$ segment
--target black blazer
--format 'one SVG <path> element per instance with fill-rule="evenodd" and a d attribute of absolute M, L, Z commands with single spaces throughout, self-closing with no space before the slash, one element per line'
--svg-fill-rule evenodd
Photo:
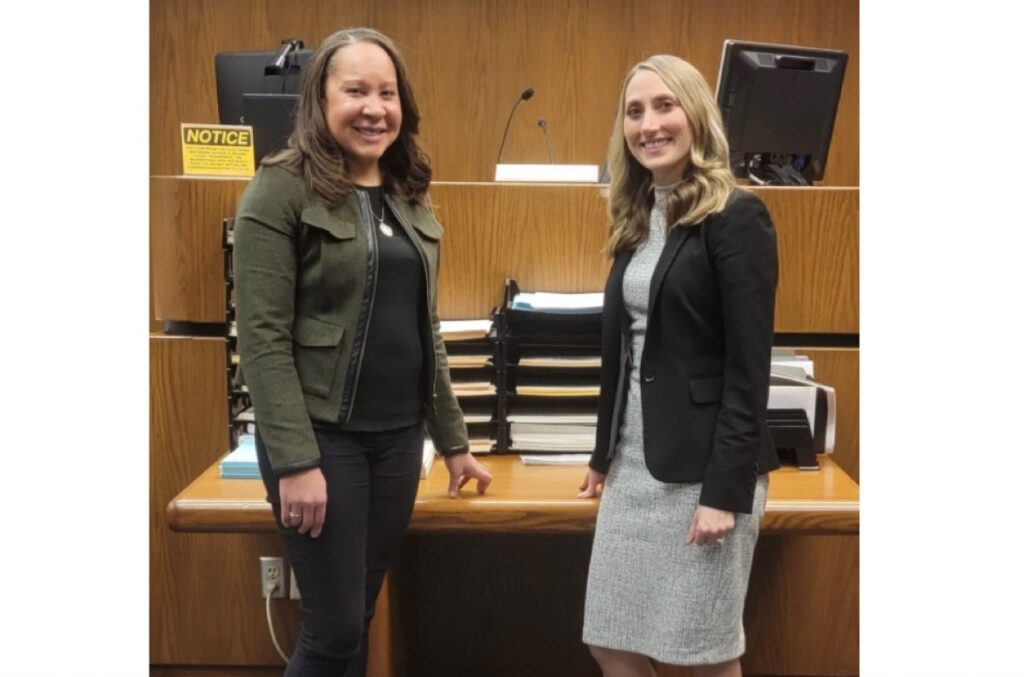
<path fill-rule="evenodd" d="M 693 226 L 672 228 L 651 280 L 646 339 L 640 365 L 646 467 L 657 480 L 670 483 L 703 482 L 699 504 L 735 512 L 751 513 L 756 476 L 780 466 L 765 420 L 767 405 L 777 272 L 777 244 L 772 221 L 762 201 L 755 194 L 736 188 L 722 211 Z M 602 324 L 602 369 L 596 445 L 589 467 L 606 473 L 615 453 L 628 388 L 630 325 L 622 294 L 623 275 L 633 251 L 617 254 L 606 283 Z"/>

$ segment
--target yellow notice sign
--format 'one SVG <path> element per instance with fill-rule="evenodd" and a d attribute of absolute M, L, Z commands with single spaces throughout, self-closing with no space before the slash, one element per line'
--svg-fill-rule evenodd
<path fill-rule="evenodd" d="M 216 125 L 201 125 L 182 123 L 181 128 L 182 151 L 184 174 L 190 175 L 252 177 L 255 172 L 252 126 Z"/>

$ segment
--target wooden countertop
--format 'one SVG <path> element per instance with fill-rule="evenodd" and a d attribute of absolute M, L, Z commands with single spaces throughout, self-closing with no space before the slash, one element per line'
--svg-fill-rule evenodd
<path fill-rule="evenodd" d="M 436 460 L 427 479 L 422 479 L 410 526 L 411 532 L 450 531 L 581 533 L 593 531 L 599 501 L 575 498 L 585 470 L 583 466 L 525 466 L 517 455 L 479 456 L 495 477 L 486 495 L 475 494 L 475 481 L 466 487 L 458 500 L 447 497 L 448 474 L 441 459 Z M 827 456 L 819 456 L 820 470 L 803 471 L 787 466 L 771 472 L 766 514 L 761 526 L 763 532 L 814 534 L 859 533 L 859 486 Z M 167 518 L 172 530 L 196 532 L 246 532 L 275 530 L 272 514 L 261 480 L 220 480 L 218 464 L 214 463 L 167 505 Z"/>

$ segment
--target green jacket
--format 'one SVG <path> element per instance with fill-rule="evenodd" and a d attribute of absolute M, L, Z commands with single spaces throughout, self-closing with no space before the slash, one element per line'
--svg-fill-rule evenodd
<path fill-rule="evenodd" d="M 280 167 L 261 167 L 245 190 L 235 218 L 234 263 L 238 341 L 242 379 L 248 387 L 261 433 L 275 476 L 319 464 L 320 456 L 311 421 L 332 423 L 348 421 L 356 394 L 368 319 L 373 310 L 378 253 L 368 199 L 355 191 L 341 207 L 331 210 L 310 190 L 304 179 Z M 437 449 L 447 456 L 468 450 L 466 426 L 452 388 L 436 305 L 440 239 L 443 231 L 430 210 L 386 197 L 389 205 L 419 252 L 424 265 L 429 316 L 434 351 L 428 351 L 428 389 L 425 412 L 426 426 Z"/>

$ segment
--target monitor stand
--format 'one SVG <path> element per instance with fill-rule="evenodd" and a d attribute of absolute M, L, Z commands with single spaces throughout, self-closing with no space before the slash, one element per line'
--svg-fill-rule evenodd
<path fill-rule="evenodd" d="M 754 168 L 751 163 L 747 165 L 747 174 L 756 185 L 773 186 L 810 186 L 809 182 L 791 165 L 771 163 Z"/>

